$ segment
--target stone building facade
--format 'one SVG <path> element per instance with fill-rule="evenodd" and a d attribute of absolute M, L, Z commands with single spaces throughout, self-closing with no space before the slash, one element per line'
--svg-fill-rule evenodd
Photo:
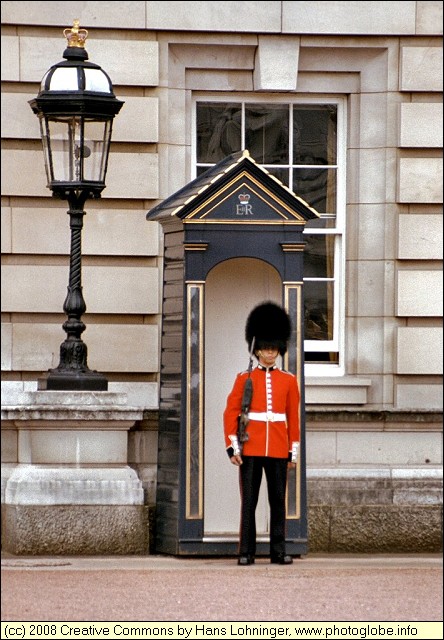
<path fill-rule="evenodd" d="M 337 316 L 338 358 L 333 367 L 310 363 L 305 372 L 309 541 L 311 551 L 437 551 L 441 545 L 442 520 L 442 2 L 135 2 L 2 2 L 2 492 L 4 545 L 15 553 L 147 553 L 156 549 L 148 526 L 156 505 L 157 451 L 162 303 L 163 236 L 157 222 L 146 220 L 146 212 L 196 177 L 197 103 L 333 103 L 341 106 L 337 168 L 343 177 L 337 203 L 342 212 Z M 47 190 L 38 121 L 27 103 L 38 94 L 40 80 L 50 66 L 61 59 L 65 44 L 62 33 L 76 19 L 90 32 L 86 47 L 90 58 L 110 74 L 117 97 L 126 102 L 114 125 L 106 187 L 101 199 L 87 202 L 83 240 L 83 286 L 87 309 L 85 323 L 90 367 L 105 373 L 109 381 L 108 394 L 56 394 L 37 390 L 37 380 L 57 364 L 70 249 L 66 206 Z M 91 528 L 89 542 L 73 534 Z"/>

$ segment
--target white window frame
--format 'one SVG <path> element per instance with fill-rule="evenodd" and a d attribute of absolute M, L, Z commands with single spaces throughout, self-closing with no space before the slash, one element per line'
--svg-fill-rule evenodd
<path fill-rule="evenodd" d="M 192 97 L 191 142 L 191 177 L 195 178 L 197 174 L 196 139 L 196 103 L 201 102 L 237 102 L 243 105 L 247 103 L 306 104 L 335 104 L 337 108 L 337 155 L 336 160 L 337 182 L 336 224 L 334 229 L 306 229 L 303 234 L 316 235 L 334 235 L 334 290 L 333 303 L 334 331 L 332 340 L 321 341 L 304 340 L 304 352 L 338 352 L 338 364 L 305 364 L 304 369 L 306 377 L 320 377 L 343 376 L 345 372 L 345 265 L 346 248 L 345 243 L 346 221 L 346 152 L 347 130 L 347 102 L 345 97 L 328 95 L 316 96 L 277 94 L 244 94 L 219 92 L 216 94 L 195 92 Z M 289 166 L 292 165 L 293 147 L 289 145 Z M 245 148 L 245 131 L 242 127 L 241 148 Z M 292 110 L 290 110 L 289 130 L 292 131 Z M 290 171 L 290 188 L 292 191 L 292 171 Z M 304 278 L 304 280 L 316 281 L 316 278 Z M 200 166 L 214 166 L 202 162 Z M 269 164 L 263 166 L 269 169 Z M 324 277 L 321 281 L 326 282 Z"/>

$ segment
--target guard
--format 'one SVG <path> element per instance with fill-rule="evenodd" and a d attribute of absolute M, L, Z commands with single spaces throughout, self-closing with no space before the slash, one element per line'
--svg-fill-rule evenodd
<path fill-rule="evenodd" d="M 256 522 L 255 515 L 263 473 L 265 470 L 270 510 L 270 559 L 272 563 L 287 565 L 294 561 L 286 552 L 285 539 L 287 465 L 297 463 L 300 440 L 299 407 L 300 395 L 296 376 L 279 368 L 276 363 L 278 356 L 286 353 L 291 330 L 290 318 L 285 310 L 273 302 L 264 302 L 253 309 L 247 319 L 245 334 L 250 353 L 250 365 L 248 370 L 237 375 L 224 412 L 224 429 L 227 452 L 231 463 L 239 467 L 241 503 L 240 535 L 238 564 L 244 566 L 254 564 L 256 551 Z M 257 367 L 252 367 L 252 355 L 257 358 Z"/>

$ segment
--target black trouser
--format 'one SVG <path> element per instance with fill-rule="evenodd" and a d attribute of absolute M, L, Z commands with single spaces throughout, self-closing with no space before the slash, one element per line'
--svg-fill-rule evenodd
<path fill-rule="evenodd" d="M 265 471 L 270 509 L 270 552 L 272 556 L 285 553 L 285 530 L 286 508 L 285 504 L 288 460 L 284 458 L 276 458 L 252 456 L 242 456 L 243 463 L 240 467 L 241 517 L 239 555 L 256 555 L 256 522 L 255 513 L 259 495 L 263 471 Z"/>

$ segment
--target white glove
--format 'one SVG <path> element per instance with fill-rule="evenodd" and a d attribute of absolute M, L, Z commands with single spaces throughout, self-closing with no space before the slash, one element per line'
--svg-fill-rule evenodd
<path fill-rule="evenodd" d="M 236 456 L 241 455 L 241 450 L 239 442 L 237 436 L 229 435 L 231 436 L 228 436 L 232 446 L 233 450 L 233 455 Z"/>
<path fill-rule="evenodd" d="M 299 442 L 292 442 L 291 457 L 291 461 L 292 463 L 296 463 L 298 462 L 299 450 L 300 445 Z"/>

